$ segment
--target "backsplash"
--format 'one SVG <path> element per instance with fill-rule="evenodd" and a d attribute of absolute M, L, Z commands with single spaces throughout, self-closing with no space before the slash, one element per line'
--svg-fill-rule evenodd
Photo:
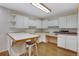
<path fill-rule="evenodd" d="M 77 29 L 71 29 L 67 28 L 69 29 L 65 28 L 60 28 L 62 29 L 58 28 L 54 28 L 42 29 L 30 28 L 28 29 L 12 29 L 8 32 L 19 32 L 32 33 L 49 33 L 54 34 L 54 32 L 58 31 L 56 32 L 60 31 L 64 31 L 75 32 L 77 33 Z"/>

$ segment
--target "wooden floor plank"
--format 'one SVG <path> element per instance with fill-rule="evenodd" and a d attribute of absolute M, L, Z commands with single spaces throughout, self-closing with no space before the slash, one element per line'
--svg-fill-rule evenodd
<path fill-rule="evenodd" d="M 9 56 L 9 55 L 8 51 L 2 51 L 1 53 L 0 51 L 0 56 Z"/>
<path fill-rule="evenodd" d="M 77 54 L 77 53 L 70 51 L 57 47 L 57 45 L 50 43 L 42 43 L 38 45 L 38 48 L 39 56 L 76 56 Z"/>
<path fill-rule="evenodd" d="M 77 53 L 70 51 L 57 47 L 57 45 L 56 44 L 48 43 L 41 43 L 39 44 L 38 45 L 38 56 L 76 56 L 77 54 Z M 0 55 L 1 56 L 9 56 L 9 55 L 8 51 L 3 51 L 5 52 L 1 52 Z M 20 56 L 25 56 L 27 54 L 25 53 Z M 36 56 L 35 54 L 35 50 L 33 50 L 34 54 L 32 54 Z M 23 51 L 24 51 L 24 50 L 23 49 Z M 20 51 L 19 50 L 19 52 L 20 52 Z"/>

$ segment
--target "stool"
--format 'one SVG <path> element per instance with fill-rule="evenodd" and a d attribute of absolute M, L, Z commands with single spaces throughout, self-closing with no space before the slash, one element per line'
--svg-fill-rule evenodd
<path fill-rule="evenodd" d="M 37 41 L 36 43 L 37 39 L 38 38 L 33 38 L 26 40 L 25 45 L 26 45 L 26 49 L 27 47 L 29 51 L 28 50 L 28 55 L 31 56 L 33 46 L 34 48 L 35 46 L 36 53 L 38 56 L 37 45 Z"/>

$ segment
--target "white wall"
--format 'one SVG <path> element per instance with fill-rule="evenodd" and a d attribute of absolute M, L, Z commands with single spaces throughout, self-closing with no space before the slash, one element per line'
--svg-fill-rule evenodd
<path fill-rule="evenodd" d="M 78 56 L 79 54 L 79 8 L 78 10 Z"/>
<path fill-rule="evenodd" d="M 10 11 L 7 9 L 0 7 L 0 51 L 3 51 L 8 49 L 8 42 L 7 37 L 8 29 L 8 25 L 9 25 L 8 21 L 10 18 Z"/>

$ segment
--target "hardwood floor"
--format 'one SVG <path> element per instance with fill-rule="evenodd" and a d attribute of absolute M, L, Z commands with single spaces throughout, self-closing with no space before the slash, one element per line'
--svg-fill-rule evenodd
<path fill-rule="evenodd" d="M 56 44 L 48 43 L 41 43 L 39 44 L 38 45 L 38 56 L 76 56 L 77 54 L 77 53 L 70 51 L 60 48 L 57 47 Z M 9 55 L 7 51 L 0 53 L 0 56 L 8 56 Z M 25 56 L 27 54 L 25 53 L 20 56 Z M 35 53 L 35 50 L 32 51 Z M 23 51 L 24 51 L 24 50 L 23 49 Z M 19 50 L 19 52 L 20 52 L 20 51 Z"/>
<path fill-rule="evenodd" d="M 9 56 L 9 55 L 8 51 L 2 51 L 4 52 L 0 52 L 0 56 Z"/>
<path fill-rule="evenodd" d="M 38 50 L 39 56 L 76 56 L 77 54 L 77 53 L 70 51 L 60 48 L 58 48 L 55 44 L 49 43 L 42 43 L 38 45 Z"/>

